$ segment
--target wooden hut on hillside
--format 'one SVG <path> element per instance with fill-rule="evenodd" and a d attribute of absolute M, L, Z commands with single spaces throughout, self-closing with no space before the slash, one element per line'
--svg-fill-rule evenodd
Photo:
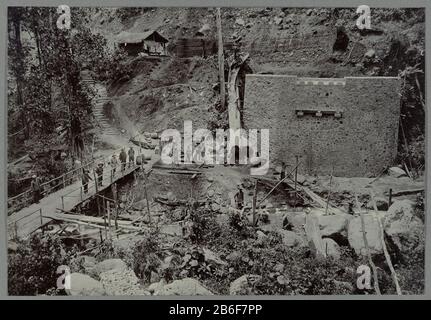
<path fill-rule="evenodd" d="M 167 56 L 166 44 L 170 41 L 163 36 L 158 32 L 154 30 L 150 30 L 150 31 L 139 33 L 122 32 L 116 37 L 118 46 L 120 48 L 122 48 L 127 51 L 129 55 L 133 55 L 136 56 L 140 53 L 153 56 Z"/>

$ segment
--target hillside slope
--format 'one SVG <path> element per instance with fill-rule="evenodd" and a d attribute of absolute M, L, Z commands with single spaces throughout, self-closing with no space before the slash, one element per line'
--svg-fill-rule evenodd
<path fill-rule="evenodd" d="M 241 45 L 241 50 L 250 54 L 250 66 L 254 73 L 264 72 L 319 77 L 368 76 L 397 76 L 408 66 L 424 67 L 424 12 L 419 9 L 372 9 L 372 30 L 360 31 L 356 26 L 357 15 L 354 8 L 344 9 L 256 8 L 233 8 L 222 10 L 223 37 L 226 43 L 237 39 Z M 118 114 L 126 115 L 140 129 L 158 131 L 169 127 L 182 128 L 182 120 L 192 120 L 197 126 L 206 127 L 216 118 L 214 106 L 219 96 L 213 88 L 217 80 L 217 57 L 178 58 L 175 54 L 175 43 L 179 38 L 193 38 L 202 26 L 206 26 L 205 38 L 215 39 L 215 14 L 212 8 L 171 8 L 123 9 L 106 8 L 95 11 L 91 24 L 94 31 L 102 33 L 108 40 L 109 44 L 114 47 L 115 36 L 122 31 L 143 32 L 153 28 L 169 39 L 169 57 L 156 60 L 136 59 L 130 61 L 135 72 L 130 80 L 111 86 L 109 91 Z M 420 118 L 423 114 L 414 98 L 405 97 L 416 110 L 409 109 L 403 114 L 408 118 Z M 424 90 L 424 76 L 418 73 L 420 90 Z M 122 126 L 131 127 L 123 121 Z M 419 121 L 419 126 L 423 126 L 423 121 Z"/>

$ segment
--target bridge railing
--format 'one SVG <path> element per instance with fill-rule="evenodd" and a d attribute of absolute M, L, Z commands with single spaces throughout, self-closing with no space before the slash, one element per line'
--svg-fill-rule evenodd
<path fill-rule="evenodd" d="M 26 215 L 14 221 L 9 222 L 7 225 L 8 238 L 11 239 L 18 239 L 18 226 L 21 228 L 29 224 L 34 222 L 35 220 L 39 220 L 41 226 L 43 225 L 43 221 L 42 214 L 43 213 L 42 208 L 40 208 L 36 210 L 26 214 Z M 29 221 L 21 222 L 21 221 L 28 218 L 31 218 L 27 220 Z M 35 215 L 33 214 L 39 211 L 39 215 Z M 37 227 L 36 230 L 38 229 Z"/>
<path fill-rule="evenodd" d="M 50 194 L 66 187 L 81 179 L 83 170 L 95 165 L 96 162 L 101 162 L 105 164 L 109 162 L 111 155 L 101 159 L 97 159 L 93 160 L 82 166 L 69 171 L 62 175 L 41 184 L 43 198 Z M 8 213 L 9 215 L 26 207 L 33 203 L 33 193 L 31 189 L 30 189 L 15 196 L 8 198 Z M 139 147 L 138 152 L 139 155 L 142 154 L 142 149 L 143 148 Z M 136 137 L 140 134 L 138 134 L 130 138 L 131 139 Z"/>
<path fill-rule="evenodd" d="M 64 174 L 41 184 L 41 192 L 43 196 L 46 196 L 65 187 L 74 183 L 79 177 L 82 173 L 84 169 L 88 168 L 94 165 L 95 160 L 93 160 L 88 163 L 80 167 L 67 172 Z M 8 197 L 8 208 L 9 214 L 19 210 L 32 204 L 33 200 L 33 193 L 31 189 L 30 189 L 12 197 Z"/>
<path fill-rule="evenodd" d="M 104 169 L 102 177 L 102 185 L 99 185 L 99 177 L 95 171 L 93 173 L 92 180 L 88 184 L 87 188 L 87 192 L 85 192 L 83 183 L 80 187 L 78 187 L 61 196 L 62 208 L 65 211 L 65 198 L 70 197 L 74 197 L 79 198 L 80 202 L 81 202 L 91 197 L 99 191 L 100 187 L 105 185 L 109 185 L 118 179 L 125 176 L 140 166 L 135 164 L 135 162 L 126 162 L 124 165 L 125 167 L 123 171 L 122 167 L 124 166 L 120 162 L 119 165 L 115 167 L 109 166 L 109 170 Z"/>

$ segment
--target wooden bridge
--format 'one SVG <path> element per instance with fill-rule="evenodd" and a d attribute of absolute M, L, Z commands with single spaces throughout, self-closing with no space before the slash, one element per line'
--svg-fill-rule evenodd
<path fill-rule="evenodd" d="M 59 215 L 61 210 L 69 211 L 84 202 L 92 198 L 97 194 L 106 189 L 119 180 L 131 174 L 140 168 L 144 169 L 151 166 L 155 159 L 144 165 L 137 165 L 134 163 L 127 163 L 124 169 L 119 165 L 114 168 L 108 165 L 104 167 L 101 186 L 98 184 L 96 175 L 93 171 L 92 179 L 89 183 L 87 193 L 84 193 L 84 189 L 81 180 L 83 169 L 88 169 L 95 164 L 92 162 L 69 172 L 62 176 L 54 178 L 62 183 L 57 189 L 53 189 L 49 183 L 43 184 L 50 187 L 44 192 L 48 194 L 37 203 L 29 204 L 29 199 L 32 194 L 28 191 L 8 200 L 8 205 L 11 206 L 11 202 L 24 201 L 27 206 L 12 214 L 8 218 L 8 239 L 24 238 L 34 232 Z"/>

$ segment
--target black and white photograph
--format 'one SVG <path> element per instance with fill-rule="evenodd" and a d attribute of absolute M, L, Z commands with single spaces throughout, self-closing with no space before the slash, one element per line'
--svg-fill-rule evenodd
<path fill-rule="evenodd" d="M 375 7 L 371 4 L 341 7 L 263 7 L 202 7 L 142 7 L 74 6 L 66 1 L 60 6 L 7 6 L 6 90 L 7 164 L 7 280 L 9 296 L 132 297 L 189 296 L 409 296 L 425 294 L 425 177 L 426 87 L 425 62 L 426 8 Z"/>

